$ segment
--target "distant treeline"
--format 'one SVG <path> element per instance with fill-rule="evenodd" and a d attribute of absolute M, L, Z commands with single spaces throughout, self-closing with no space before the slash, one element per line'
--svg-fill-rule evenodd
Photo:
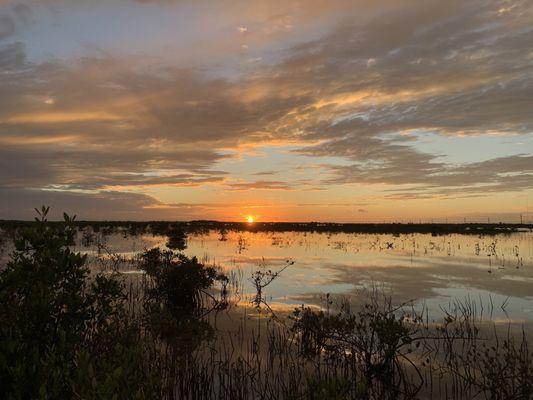
<path fill-rule="evenodd" d="M 411 234 L 415 233 L 437 235 L 457 234 L 474 235 L 485 235 L 508 234 L 526 230 L 533 231 L 533 224 L 505 223 L 392 223 L 327 223 L 311 222 L 305 223 L 283 222 L 257 222 L 253 223 L 239 222 L 226 222 L 202 220 L 184 222 L 174 221 L 77 221 L 74 223 L 80 230 L 90 226 L 95 232 L 112 233 L 119 231 L 126 232 L 133 235 L 145 233 L 167 235 L 172 232 L 181 231 L 185 233 L 206 233 L 210 231 L 280 232 L 355 233 L 368 234 Z M 0 229 L 7 231 L 15 231 L 24 227 L 30 227 L 36 223 L 32 221 L 0 220 Z M 63 222 L 50 222 L 54 224 L 60 224 Z"/>

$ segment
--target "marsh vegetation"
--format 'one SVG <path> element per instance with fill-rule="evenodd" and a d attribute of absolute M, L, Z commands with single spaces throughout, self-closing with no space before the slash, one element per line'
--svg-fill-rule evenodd
<path fill-rule="evenodd" d="M 155 226 L 148 228 L 135 224 L 124 227 L 81 225 L 66 214 L 63 223 L 47 222 L 47 209 L 42 207 L 35 223 L 17 225 L 3 241 L 7 258 L 0 273 L 0 397 L 8 399 L 106 398 L 127 399 L 440 399 L 533 399 L 533 358 L 527 326 L 495 319 L 495 309 L 505 310 L 507 305 L 473 298 L 453 299 L 441 304 L 437 313 L 421 301 L 396 299 L 385 287 L 372 283 L 351 294 L 324 292 L 313 301 L 289 298 L 281 308 L 275 285 L 298 285 L 298 257 L 244 259 L 250 269 L 228 268 L 205 255 L 200 260 L 184 251 L 197 251 L 208 237 L 221 246 L 232 246 L 234 258 L 254 249 L 253 238 L 237 229 L 186 230 L 181 226 Z M 494 279 L 499 270 L 522 271 L 530 267 L 530 256 L 523 248 L 505 245 L 504 240 L 494 237 L 469 242 L 461 239 L 462 250 L 447 237 L 424 241 L 394 234 L 385 237 L 363 236 L 367 247 L 386 254 L 396 249 L 408 258 L 413 248 L 420 254 L 458 254 L 466 248 L 486 261 L 477 272 Z M 154 246 L 139 246 L 128 252 L 117 252 L 110 243 L 115 235 L 125 239 L 147 233 L 158 239 Z M 329 236 L 328 249 L 349 258 L 364 251 L 342 236 Z M 265 238 L 271 247 L 299 255 L 286 236 L 276 233 Z M 486 260 L 495 271 L 489 274 Z"/>

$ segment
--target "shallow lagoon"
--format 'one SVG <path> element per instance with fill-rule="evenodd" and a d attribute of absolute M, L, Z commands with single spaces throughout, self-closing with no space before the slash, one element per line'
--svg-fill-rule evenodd
<path fill-rule="evenodd" d="M 398 302 L 414 300 L 418 306 L 424 305 L 432 316 L 443 316 L 442 308 L 448 308 L 456 300 L 475 304 L 479 312 L 496 321 L 533 322 L 533 232 L 523 232 L 494 236 L 454 235 L 434 236 L 427 234 L 391 235 L 295 232 L 257 233 L 231 231 L 223 235 L 215 230 L 205 234 L 189 235 L 185 254 L 197 257 L 207 264 L 215 265 L 232 275 L 239 285 L 241 302 L 249 302 L 254 290 L 249 278 L 254 271 L 261 269 L 276 271 L 284 267 L 289 260 L 294 262 L 265 290 L 270 306 L 277 310 L 290 309 L 302 304 L 323 305 L 327 293 L 334 299 L 345 298 L 355 301 L 362 296 L 360 291 L 376 286 L 384 290 Z M 164 247 L 168 239 L 164 236 L 141 235 L 133 236 L 114 234 L 106 238 L 106 246 L 112 252 L 131 258 L 145 249 L 158 246 Z M 81 251 L 95 252 L 95 250 L 79 247 Z M 127 272 L 136 273 L 135 268 L 131 269 Z"/>

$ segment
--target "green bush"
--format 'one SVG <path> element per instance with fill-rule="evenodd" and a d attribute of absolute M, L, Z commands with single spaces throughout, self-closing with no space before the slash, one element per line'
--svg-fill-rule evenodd
<path fill-rule="evenodd" d="M 141 269 L 145 271 L 149 279 L 144 295 L 145 315 L 147 319 L 147 325 L 153 333 L 169 342 L 177 343 L 181 349 L 191 351 L 203 341 L 212 337 L 213 331 L 210 325 L 203 317 L 213 310 L 219 310 L 225 307 L 226 303 L 222 300 L 217 300 L 209 291 L 216 281 L 224 281 L 228 279 L 212 267 L 207 267 L 197 261 L 197 257 L 189 258 L 183 254 L 170 251 L 162 251 L 157 248 L 146 251 L 142 256 Z"/>
<path fill-rule="evenodd" d="M 74 230 L 72 224 L 74 219 L 65 214 L 63 224 L 49 224 L 46 219 L 48 208 L 42 207 L 35 225 L 22 231 L 15 241 L 15 249 L 5 269 L 0 272 L 0 377 L 0 397 L 4 399 L 99 398 L 157 398 L 161 380 L 144 359 L 143 347 L 139 342 L 139 330 L 133 322 L 128 319 L 123 306 L 125 297 L 122 284 L 113 276 L 96 275 L 93 280 L 86 265 L 86 256 L 71 251 L 69 247 L 73 242 Z"/>
<path fill-rule="evenodd" d="M 156 248 L 143 252 L 141 268 L 152 279 L 152 286 L 147 290 L 145 295 L 148 302 L 158 304 L 176 314 L 189 314 L 193 316 L 200 316 L 205 310 L 206 305 L 204 301 L 206 295 L 212 300 L 215 299 L 208 294 L 207 290 L 212 287 L 216 280 L 228 279 L 212 267 L 207 267 L 197 261 L 196 257 L 190 258 L 180 253 L 175 253 L 171 251 L 163 251 Z"/>

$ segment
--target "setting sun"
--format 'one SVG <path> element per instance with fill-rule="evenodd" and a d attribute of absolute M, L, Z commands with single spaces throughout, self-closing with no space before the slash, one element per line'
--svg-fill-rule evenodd
<path fill-rule="evenodd" d="M 254 223 L 254 217 L 252 216 L 247 216 L 246 218 L 247 222 L 251 224 L 252 223 Z"/>

